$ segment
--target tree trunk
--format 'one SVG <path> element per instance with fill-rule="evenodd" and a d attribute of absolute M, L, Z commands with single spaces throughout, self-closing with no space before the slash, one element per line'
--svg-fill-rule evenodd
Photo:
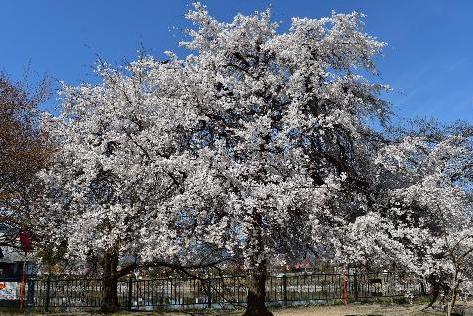
<path fill-rule="evenodd" d="M 264 260 L 253 269 L 252 269 L 249 275 L 250 277 L 247 298 L 247 307 L 244 316 L 271 316 L 273 315 L 267 308 L 265 304 L 266 292 L 266 276 L 267 272 L 266 267 L 266 260 Z"/>
<path fill-rule="evenodd" d="M 432 307 L 437 300 L 440 294 L 440 286 L 438 283 L 434 282 L 432 282 L 430 292 L 430 300 L 429 304 L 424 309 Z"/>
<path fill-rule="evenodd" d="M 115 251 L 111 251 L 106 253 L 103 259 L 102 264 L 103 271 L 102 288 L 102 303 L 100 311 L 104 313 L 112 313 L 118 311 L 119 307 L 118 298 L 117 283 L 118 279 L 117 275 L 118 259 L 118 255 Z"/>
<path fill-rule="evenodd" d="M 450 301 L 448 305 L 447 311 L 447 315 L 450 316 L 452 315 L 453 309 L 455 305 L 456 301 L 457 294 L 460 282 L 458 282 L 457 277 L 457 272 L 455 275 L 454 281 L 454 285 L 452 289 L 452 292 Z"/>
<path fill-rule="evenodd" d="M 267 263 L 266 259 L 261 258 L 264 251 L 264 244 L 262 228 L 263 226 L 263 216 L 254 209 L 251 215 L 253 220 L 252 225 L 252 229 L 249 235 L 250 236 L 249 243 L 253 247 L 253 254 L 250 256 L 248 264 L 249 267 L 248 271 L 249 279 L 247 299 L 247 307 L 244 316 L 268 316 L 273 315 L 267 308 L 265 304 L 266 292 Z"/>

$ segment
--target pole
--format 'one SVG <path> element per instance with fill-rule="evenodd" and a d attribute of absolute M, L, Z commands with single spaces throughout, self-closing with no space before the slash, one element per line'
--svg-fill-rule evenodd
<path fill-rule="evenodd" d="M 131 276 L 130 275 L 128 282 L 128 310 L 131 311 L 132 309 L 132 303 L 133 285 L 133 281 Z"/>
<path fill-rule="evenodd" d="M 45 297 L 44 308 L 46 313 L 50 312 L 49 311 L 50 297 L 50 289 L 51 281 L 49 273 L 47 276 L 46 285 Z"/>
<path fill-rule="evenodd" d="M 23 313 L 24 311 L 25 290 L 26 288 L 26 259 L 23 263 L 22 275 L 22 279 L 20 289 L 20 313 Z"/>
<path fill-rule="evenodd" d="M 354 276 L 354 296 L 355 302 L 358 302 L 359 300 L 358 283 L 357 276 L 357 272 L 355 269 Z"/>
<path fill-rule="evenodd" d="M 207 307 L 209 308 L 213 307 L 212 306 L 211 283 L 211 276 L 209 273 L 208 278 L 208 294 Z"/>
<path fill-rule="evenodd" d="M 288 301 L 287 290 L 287 278 L 286 274 L 283 274 L 282 278 L 283 284 L 283 305 L 286 306 L 287 306 Z"/>

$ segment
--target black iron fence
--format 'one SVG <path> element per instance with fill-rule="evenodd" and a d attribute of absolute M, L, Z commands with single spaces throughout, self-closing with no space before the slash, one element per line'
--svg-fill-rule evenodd
<path fill-rule="evenodd" d="M 419 280 L 410 276 L 392 272 L 388 273 L 339 274 L 335 273 L 285 274 L 268 276 L 266 286 L 268 305 L 326 304 L 346 300 L 350 302 L 364 300 L 372 298 L 404 296 L 408 294 L 421 295 L 424 288 Z M 149 279 L 138 279 L 132 278 L 118 282 L 118 297 L 120 306 L 124 309 L 135 310 L 151 310 L 155 308 L 180 309 L 193 308 L 231 308 L 245 305 L 248 281 L 245 276 L 213 276 L 201 278 L 188 278 L 181 277 Z M 96 308 L 101 306 L 102 300 L 102 281 L 97 279 L 45 277 L 28 279 L 26 289 L 26 306 L 40 308 L 47 311 L 54 308 Z"/>

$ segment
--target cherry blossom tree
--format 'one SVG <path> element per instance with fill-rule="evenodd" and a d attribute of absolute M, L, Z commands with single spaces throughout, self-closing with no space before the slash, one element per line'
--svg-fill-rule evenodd
<path fill-rule="evenodd" d="M 422 123 L 421 128 L 391 140 L 378 151 L 378 157 L 373 166 L 376 170 L 377 185 L 376 194 L 377 205 L 374 211 L 358 217 L 355 222 L 346 227 L 350 241 L 338 248 L 345 258 L 364 264 L 369 260 L 370 264 L 380 267 L 395 267 L 412 272 L 429 281 L 434 287 L 434 296 L 430 306 L 435 301 L 440 289 L 449 298 L 448 313 L 452 312 L 459 292 L 467 289 L 469 283 L 465 281 L 472 278 L 471 254 L 473 250 L 472 230 L 473 226 L 471 185 L 473 151 L 470 127 L 463 125 L 446 128 L 423 128 L 427 125 Z M 363 239 L 356 241 L 358 234 L 364 235 Z"/>
<path fill-rule="evenodd" d="M 210 251 L 216 258 L 230 258 L 242 264 L 250 278 L 246 315 L 271 315 L 265 305 L 265 285 L 268 266 L 293 260 L 309 249 L 334 255 L 346 240 L 347 224 L 355 227 L 370 215 L 376 206 L 372 196 L 376 189 L 376 168 L 372 166 L 381 138 L 370 126 L 373 121 L 384 122 L 389 114 L 389 106 L 378 95 L 388 87 L 369 81 L 376 73 L 374 59 L 385 45 L 364 32 L 360 13 L 337 14 L 321 19 L 294 18 L 290 30 L 279 34 L 277 24 L 271 21 L 269 10 L 248 16 L 238 15 L 230 22 L 221 22 L 211 17 L 204 6 L 197 3 L 186 16 L 195 26 L 188 30 L 189 39 L 181 44 L 193 53 L 182 59 L 168 51 L 169 61 L 162 63 L 146 56 L 123 69 L 113 69 L 103 64 L 98 70 L 103 80 L 101 84 L 64 88 L 63 111 L 60 118 L 45 118 L 45 127 L 57 148 L 54 165 L 40 174 L 47 187 L 48 212 L 43 221 L 56 237 L 58 244 L 66 239 L 68 256 L 86 259 L 95 255 L 101 263 L 104 282 L 104 312 L 117 309 L 116 279 L 135 266 L 118 269 L 119 257 L 131 254 L 143 262 L 168 262 L 182 264 L 192 261 L 202 251 Z"/>
<path fill-rule="evenodd" d="M 361 168 L 368 159 L 377 134 L 369 127 L 368 120 L 383 121 L 389 113 L 389 106 L 377 96 L 386 87 L 369 81 L 361 75 L 365 70 L 376 74 L 373 58 L 379 54 L 384 44 L 364 33 L 360 14 L 336 14 L 319 20 L 294 18 L 289 31 L 279 35 L 276 23 L 271 21 L 269 10 L 248 16 L 238 15 L 229 23 L 218 21 L 210 16 L 203 5 L 195 4 L 195 8 L 186 15 L 196 26 L 188 31 L 190 38 L 181 44 L 195 53 L 181 60 L 170 52 L 170 64 L 180 67 L 182 74 L 173 78 L 175 95 L 168 105 L 184 108 L 192 114 L 190 120 L 194 120 L 188 149 L 194 158 L 192 163 L 198 171 L 189 172 L 184 182 L 183 193 L 170 200 L 170 206 L 182 212 L 184 220 L 179 223 L 181 238 L 213 245 L 241 261 L 249 276 L 248 306 L 245 315 L 271 315 L 264 304 L 267 267 L 296 257 L 316 244 L 320 248 L 334 244 L 328 239 L 341 237 L 332 233 L 334 226 L 343 226 L 365 210 L 367 189 L 370 185 Z M 149 229 L 150 236 L 160 236 Z"/>
<path fill-rule="evenodd" d="M 410 216 L 414 221 L 409 225 L 416 225 L 420 236 L 409 241 L 415 246 L 410 246 L 419 259 L 414 262 L 413 270 L 426 277 L 435 278 L 437 282 L 446 283 L 448 292 L 444 294 L 450 297 L 448 309 L 448 315 L 452 312 L 459 291 L 462 287 L 462 282 L 472 278 L 471 254 L 473 247 L 472 231 L 473 227 L 471 184 L 473 149 L 471 139 L 471 128 L 463 127 L 452 132 L 447 131 L 441 139 L 434 141 L 426 137 L 419 137 L 415 139 L 408 138 L 401 147 L 406 148 L 405 143 L 410 142 L 410 150 L 397 151 L 398 154 L 404 152 L 404 172 L 410 172 L 411 185 L 399 189 L 393 192 L 396 200 L 406 216 Z"/>
<path fill-rule="evenodd" d="M 92 257 L 101 264 L 104 294 L 102 309 L 105 313 L 118 309 L 117 280 L 133 270 L 137 264 L 129 264 L 119 269 L 119 259 L 127 255 L 132 256 L 139 260 L 146 240 L 141 235 L 151 224 L 155 236 L 152 247 L 159 254 L 161 260 L 172 257 L 178 248 L 173 247 L 175 237 L 167 229 L 169 223 L 178 216 L 173 209 L 166 208 L 164 202 L 180 190 L 185 177 L 186 154 L 181 155 L 181 130 L 192 117 L 183 112 L 186 108 L 177 108 L 165 102 L 166 95 L 171 94 L 174 87 L 166 88 L 167 82 L 173 81 L 173 72 L 171 68 L 150 58 L 143 58 L 122 69 L 114 69 L 103 63 L 97 68 L 103 82 L 97 85 L 65 86 L 63 90 L 62 112 L 60 117 L 44 117 L 44 130 L 48 132 L 52 143 L 56 148 L 53 165 L 39 174 L 48 189 L 45 195 L 47 205 L 42 225 L 48 228 L 51 235 L 50 242 L 56 245 L 56 250 L 65 242 L 67 246 L 66 255 L 70 261 L 86 264 Z M 161 85 L 157 90 L 154 85 Z"/>

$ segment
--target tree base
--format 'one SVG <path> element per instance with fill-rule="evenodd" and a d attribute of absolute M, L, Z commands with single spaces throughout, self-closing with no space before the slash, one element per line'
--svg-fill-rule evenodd
<path fill-rule="evenodd" d="M 108 314 L 117 312 L 119 311 L 119 307 L 118 305 L 110 304 L 102 304 L 100 309 L 100 313 Z"/>
<path fill-rule="evenodd" d="M 243 316 L 274 316 L 264 305 L 263 307 L 255 308 L 247 308 Z"/>

